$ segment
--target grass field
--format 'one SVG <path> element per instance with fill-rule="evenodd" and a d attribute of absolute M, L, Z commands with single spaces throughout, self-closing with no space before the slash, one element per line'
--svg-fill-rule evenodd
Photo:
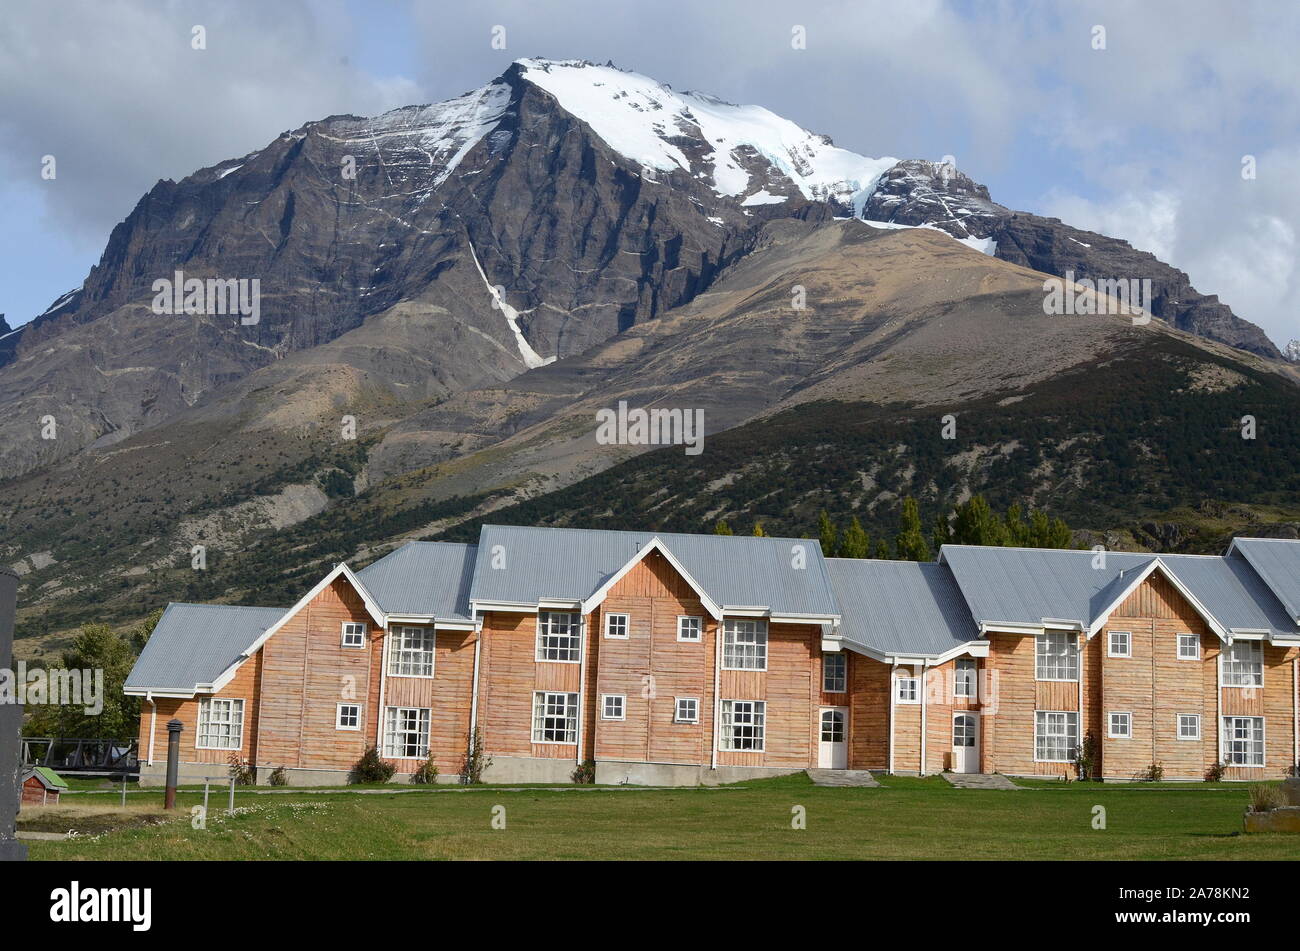
<path fill-rule="evenodd" d="M 30 841 L 30 858 L 41 860 L 386 859 L 1191 859 L 1300 859 L 1300 836 L 1239 834 L 1249 791 L 1242 785 L 1165 787 L 1059 784 L 1008 791 L 957 790 L 940 778 L 887 777 L 883 788 L 821 788 L 802 775 L 710 789 L 545 788 L 441 787 L 393 795 L 346 791 L 328 793 L 239 791 L 235 817 L 224 816 L 225 794 L 214 791 L 206 830 L 191 828 L 189 808 L 201 801 L 201 792 L 181 791 L 177 817 L 156 825 L 161 790 L 132 792 L 124 813 L 114 795 L 67 795 L 61 807 L 23 812 L 19 828 L 80 828 L 85 831 L 68 841 Z M 1106 809 L 1106 830 L 1093 829 L 1093 807 Z M 806 829 L 791 828 L 796 805 L 806 811 Z M 505 829 L 492 828 L 497 807 L 504 809 Z M 104 832 L 114 814 L 123 827 Z"/>

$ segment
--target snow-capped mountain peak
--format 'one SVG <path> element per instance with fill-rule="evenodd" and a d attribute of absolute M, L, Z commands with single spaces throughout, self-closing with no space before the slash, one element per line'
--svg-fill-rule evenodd
<path fill-rule="evenodd" d="M 898 162 L 895 158 L 869 158 L 834 146 L 826 136 L 814 134 L 760 106 L 732 104 L 706 94 L 676 91 L 648 76 L 576 60 L 521 59 L 516 62 L 524 79 L 552 94 L 564 109 L 586 123 L 612 149 L 646 169 L 667 172 L 680 170 L 709 182 L 717 194 L 751 205 L 783 202 L 798 195 L 810 200 L 830 200 L 849 207 L 858 216 L 879 177 Z"/>
<path fill-rule="evenodd" d="M 1291 339 L 1283 350 L 1284 358 L 1292 362 L 1300 362 L 1300 339 Z"/>

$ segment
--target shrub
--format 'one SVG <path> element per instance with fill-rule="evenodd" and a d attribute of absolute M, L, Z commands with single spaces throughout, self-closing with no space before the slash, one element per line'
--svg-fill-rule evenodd
<path fill-rule="evenodd" d="M 571 776 L 572 780 L 575 784 L 594 784 L 596 765 L 594 759 L 588 759 L 576 767 Z"/>
<path fill-rule="evenodd" d="M 1267 812 L 1285 805 L 1280 788 L 1275 784 L 1259 784 L 1250 787 L 1250 812 Z"/>
<path fill-rule="evenodd" d="M 435 784 L 439 771 L 434 762 L 432 752 L 430 752 L 429 757 L 419 765 L 412 775 L 411 780 L 412 784 L 429 785 Z"/>
<path fill-rule="evenodd" d="M 1204 779 L 1208 782 L 1222 782 L 1226 768 L 1224 763 L 1220 762 L 1215 762 L 1207 771 Z"/>
<path fill-rule="evenodd" d="M 288 786 L 287 774 L 284 766 L 279 766 L 270 775 L 268 781 L 271 786 Z"/>
<path fill-rule="evenodd" d="M 255 771 L 251 765 L 241 760 L 237 753 L 231 752 L 228 762 L 229 775 L 234 781 L 236 785 L 245 786 L 255 785 Z"/>
<path fill-rule="evenodd" d="M 1142 777 L 1145 781 L 1158 782 L 1163 779 L 1164 772 L 1163 765 L 1159 763 L 1151 763 L 1146 769 L 1142 775 Z"/>
<path fill-rule="evenodd" d="M 462 767 L 461 774 L 463 783 L 472 785 L 481 783 L 484 771 L 491 766 L 493 761 L 491 756 L 484 751 L 481 733 L 476 726 L 473 732 L 470 743 Z"/>
<path fill-rule="evenodd" d="M 349 775 L 349 782 L 354 784 L 373 783 L 387 783 L 395 773 L 396 767 L 381 758 L 377 747 L 371 746 L 353 766 Z"/>
<path fill-rule="evenodd" d="M 1094 772 L 1096 768 L 1097 738 L 1094 732 L 1088 731 L 1085 735 L 1077 751 L 1075 764 L 1080 781 L 1094 778 Z"/>

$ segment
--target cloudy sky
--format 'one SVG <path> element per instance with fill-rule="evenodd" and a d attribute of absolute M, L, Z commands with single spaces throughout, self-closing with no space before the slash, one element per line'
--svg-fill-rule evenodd
<path fill-rule="evenodd" d="M 1282 344 L 1300 333 L 1300 95 L 1300 4 L 1285 2 L 1026 2 L 746 0 L 480 0 L 469 2 L 259 0 L 7 0 L 0 40 L 0 309 L 12 325 L 24 323 L 83 280 L 112 230 L 152 184 L 260 148 L 281 132 L 334 113 L 373 114 L 398 105 L 437 101 L 483 84 L 523 55 L 608 60 L 684 89 L 700 89 L 734 102 L 759 103 L 864 155 L 935 158 L 951 155 L 1000 202 L 1126 239 L 1187 271 L 1198 291 L 1215 294 Z M 791 49 L 791 28 L 806 29 L 807 49 Z M 191 49 L 193 26 L 206 29 L 207 49 Z M 42 179 L 42 158 L 55 156 L 57 178 Z M 505 27 L 506 50 L 491 48 L 495 26 Z M 1243 157 L 1253 155 L 1256 177 L 1242 178 Z M 1097 27 L 1104 28 L 1105 49 L 1094 49 Z"/>

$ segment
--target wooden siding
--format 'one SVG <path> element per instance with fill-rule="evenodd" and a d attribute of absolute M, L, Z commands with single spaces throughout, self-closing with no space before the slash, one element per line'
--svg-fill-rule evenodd
<path fill-rule="evenodd" d="M 153 710 L 148 701 L 142 699 L 138 754 L 142 763 L 148 759 L 151 725 L 154 721 L 154 763 L 166 763 L 168 739 L 167 723 L 172 719 L 179 719 L 183 725 L 180 743 L 180 762 L 184 764 L 211 764 L 222 767 L 211 772 L 214 776 L 223 774 L 233 752 L 238 754 L 240 761 L 253 762 L 257 754 L 259 737 L 262 655 L 260 651 L 241 665 L 229 683 L 216 693 L 188 699 L 156 698 L 156 718 L 150 716 Z M 200 701 L 209 697 L 244 700 L 243 712 L 244 718 L 242 745 L 238 751 L 197 749 L 199 710 Z"/>
<path fill-rule="evenodd" d="M 850 653 L 848 670 L 850 687 L 849 707 L 850 711 L 848 764 L 850 769 L 887 769 L 889 764 L 889 712 L 890 666 L 863 655 Z"/>

